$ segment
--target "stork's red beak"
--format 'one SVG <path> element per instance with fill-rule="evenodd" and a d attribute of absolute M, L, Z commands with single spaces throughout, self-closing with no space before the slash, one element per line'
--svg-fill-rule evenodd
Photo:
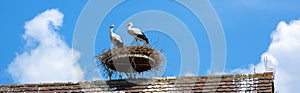
<path fill-rule="evenodd" d="M 130 26 L 129 22 L 127 25 L 128 26 Z"/>
<path fill-rule="evenodd" d="M 109 28 L 114 28 L 114 26 L 110 26 Z"/>

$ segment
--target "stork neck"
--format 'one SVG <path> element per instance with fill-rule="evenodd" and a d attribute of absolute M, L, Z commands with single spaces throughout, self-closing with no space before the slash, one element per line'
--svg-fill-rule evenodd
<path fill-rule="evenodd" d="M 114 33 L 113 32 L 113 28 L 110 29 L 110 34 Z"/>

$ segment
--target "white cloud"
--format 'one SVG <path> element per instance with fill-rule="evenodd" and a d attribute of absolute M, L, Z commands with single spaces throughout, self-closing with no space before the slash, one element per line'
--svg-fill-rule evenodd
<path fill-rule="evenodd" d="M 298 74 L 300 70 L 300 39 L 300 20 L 294 20 L 289 23 L 281 22 L 278 25 L 276 30 L 271 34 L 272 42 L 269 47 L 267 51 L 268 52 L 263 53 L 261 57 L 263 59 L 266 55 L 268 58 L 269 62 L 270 62 L 275 65 L 272 67 L 276 67 L 275 88 L 277 90 L 282 93 L 294 93 L 298 92 L 298 90 L 300 82 L 300 74 Z M 251 73 L 255 67 L 257 73 L 258 72 L 265 72 L 265 68 L 263 62 L 264 61 L 262 61 L 254 66 L 252 63 L 248 69 L 236 69 L 231 72 L 234 73 Z"/>
<path fill-rule="evenodd" d="M 15 81 L 21 83 L 29 83 L 50 82 L 74 81 L 82 80 L 83 76 L 83 73 L 80 67 L 77 63 L 79 56 L 79 52 L 69 47 L 68 46 L 65 41 L 61 38 L 60 34 L 56 32 L 62 26 L 63 20 L 63 14 L 56 9 L 50 9 L 40 14 L 31 20 L 25 23 L 25 33 L 23 37 L 26 42 L 25 44 L 24 51 L 21 53 L 16 55 L 13 62 L 8 66 L 8 71 L 12 76 Z"/>

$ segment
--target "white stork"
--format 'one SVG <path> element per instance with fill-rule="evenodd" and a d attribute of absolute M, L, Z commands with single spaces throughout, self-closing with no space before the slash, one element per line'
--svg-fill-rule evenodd
<path fill-rule="evenodd" d="M 133 24 L 134 23 L 130 22 L 127 24 L 128 28 L 128 33 L 135 38 L 136 42 L 136 45 L 138 45 L 138 40 L 142 41 L 146 44 L 150 43 L 148 41 L 148 39 L 145 35 L 140 29 L 136 28 L 132 28 Z"/>
<path fill-rule="evenodd" d="M 114 33 L 113 34 L 114 25 L 111 25 L 110 28 L 110 39 L 113 44 L 115 48 L 119 48 L 123 47 L 123 42 L 120 36 Z"/>

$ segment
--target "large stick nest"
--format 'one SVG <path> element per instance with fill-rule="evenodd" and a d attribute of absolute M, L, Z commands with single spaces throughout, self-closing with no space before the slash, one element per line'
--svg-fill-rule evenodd
<path fill-rule="evenodd" d="M 138 72 L 138 73 L 146 71 L 153 69 L 159 69 L 160 66 L 164 60 L 162 54 L 154 49 L 150 47 L 142 46 L 125 46 L 127 47 L 119 48 L 114 48 L 105 52 L 98 56 L 97 56 L 100 61 L 100 65 L 102 65 L 105 69 L 106 70 L 112 70 L 118 72 L 130 73 L 133 72 Z"/>

